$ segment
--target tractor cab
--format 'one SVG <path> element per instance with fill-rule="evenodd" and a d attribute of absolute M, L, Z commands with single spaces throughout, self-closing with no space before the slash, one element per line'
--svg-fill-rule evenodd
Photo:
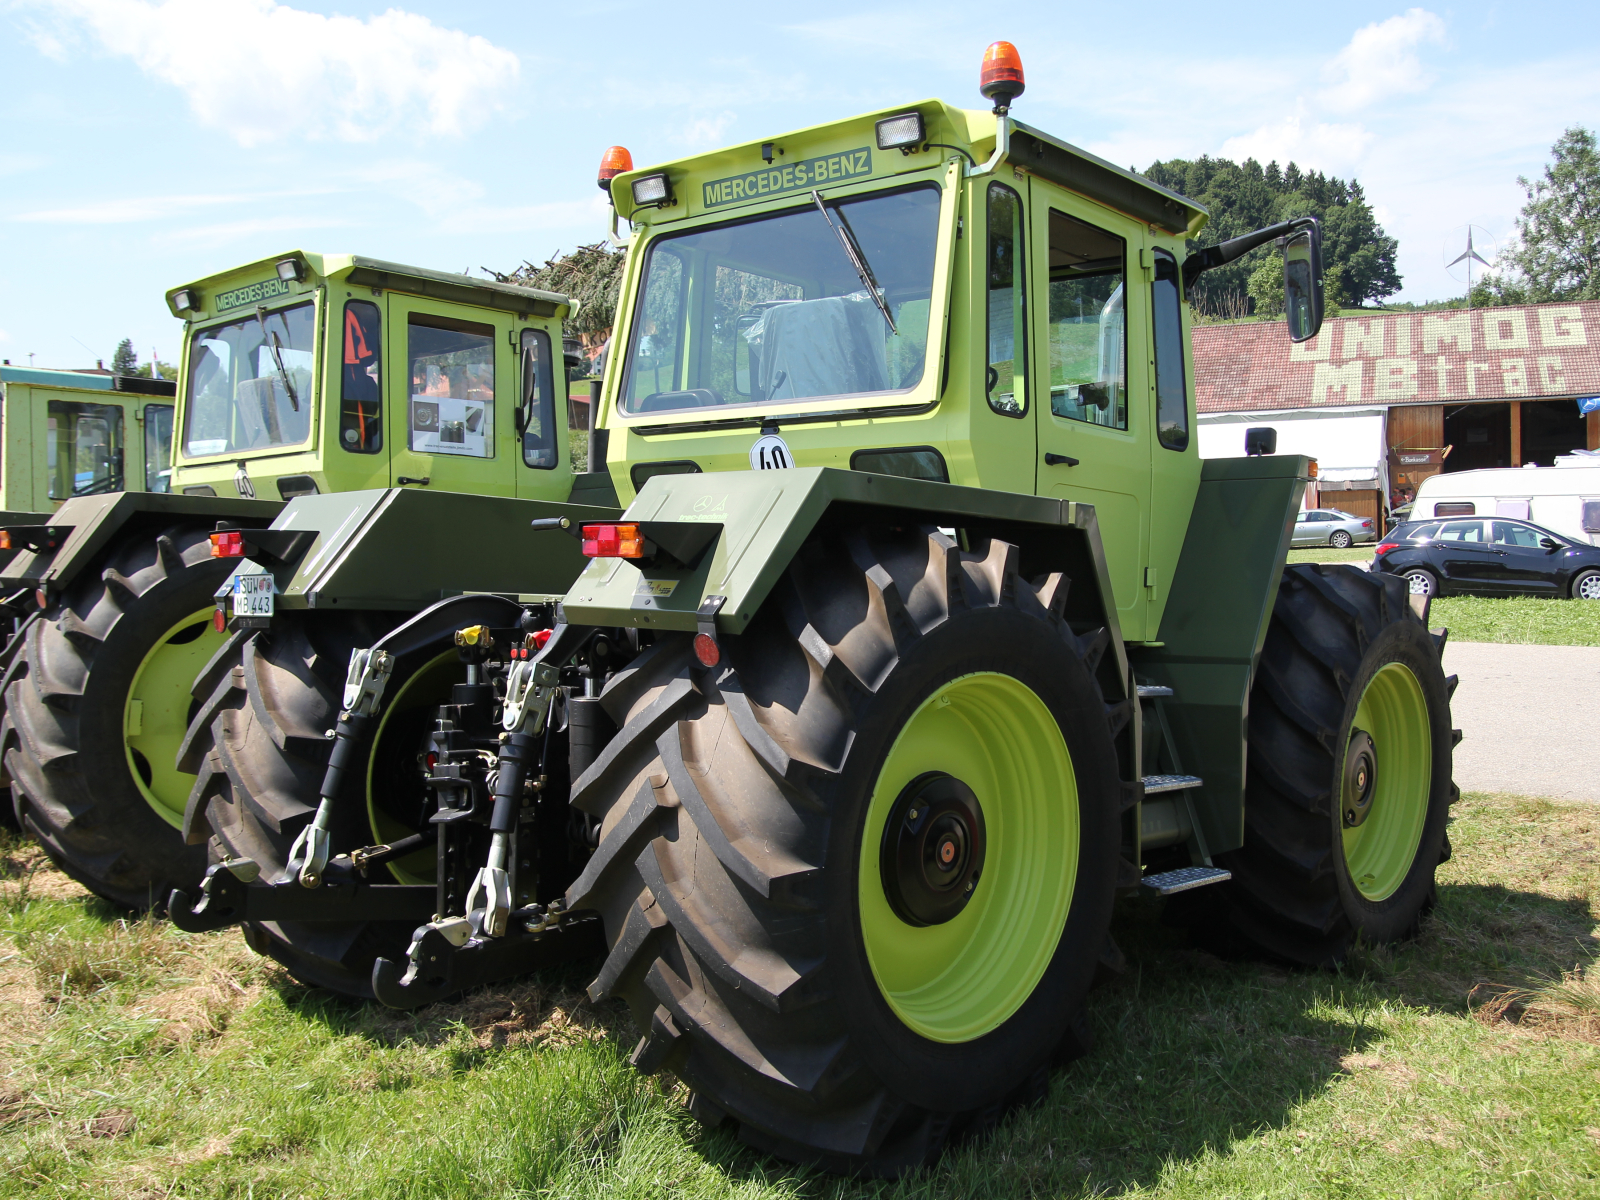
<path fill-rule="evenodd" d="M 186 495 L 277 499 L 371 488 L 406 487 L 536 499 L 565 499 L 571 488 L 561 323 L 571 303 L 554 293 L 348 255 L 318 255 L 296 250 L 168 291 L 169 308 L 187 323 L 174 444 L 174 489 Z"/>
<path fill-rule="evenodd" d="M 168 381 L 99 373 L 0 366 L 0 392 L 3 396 L 3 443 L 0 456 L 0 508 L 11 514 L 49 514 L 73 497 L 132 491 L 169 492 L 175 385 Z"/>

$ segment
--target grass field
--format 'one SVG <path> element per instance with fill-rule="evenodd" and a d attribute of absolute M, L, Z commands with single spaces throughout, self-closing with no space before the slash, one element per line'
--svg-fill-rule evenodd
<path fill-rule="evenodd" d="M 1449 627 L 1451 640 L 1460 641 L 1558 645 L 1600 646 L 1600 603 L 1530 597 L 1444 597 L 1435 600 L 1430 610 L 1429 625 Z M 1368 564 L 1373 558 L 1371 546 L 1338 550 L 1327 546 L 1291 550 L 1288 562 L 1348 562 Z"/>
<path fill-rule="evenodd" d="M 0 935 L 0 1196 L 136 1197 L 882 1197 L 1594 1196 L 1600 1193 L 1600 974 L 1595 965 L 1600 901 L 1600 809 L 1470 794 L 1456 808 L 1453 860 L 1440 869 L 1439 905 L 1415 944 L 1365 952 L 1341 974 L 1224 962 L 1187 947 L 1148 901 L 1124 903 L 1114 926 L 1130 970 L 1091 999 L 1096 1050 L 1057 1076 L 1044 1103 L 1008 1117 L 988 1139 L 960 1148 L 929 1173 L 888 1186 L 787 1169 L 690 1120 L 681 1084 L 636 1076 L 624 1061 L 635 1036 L 622 1010 L 581 1001 L 582 970 L 485 992 L 408 1016 L 306 990 L 246 950 L 237 933 L 187 936 L 161 921 L 127 921 L 48 868 L 30 846 L 6 841 Z"/>

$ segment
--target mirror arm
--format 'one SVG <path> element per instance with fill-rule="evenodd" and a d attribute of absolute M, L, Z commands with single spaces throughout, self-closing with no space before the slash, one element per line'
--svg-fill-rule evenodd
<path fill-rule="evenodd" d="M 1183 263 L 1183 278 L 1186 292 L 1203 272 L 1232 262 L 1262 245 L 1305 229 L 1316 227 L 1316 218 L 1302 217 L 1279 223 L 1203 249 L 1188 256 Z"/>

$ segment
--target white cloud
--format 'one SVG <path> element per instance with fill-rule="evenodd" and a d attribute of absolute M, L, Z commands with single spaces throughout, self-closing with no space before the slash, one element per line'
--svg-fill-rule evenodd
<path fill-rule="evenodd" d="M 49 38 L 81 29 L 108 52 L 129 57 L 146 73 L 181 89 L 199 121 L 222 130 L 249 147 L 290 137 L 366 142 L 398 128 L 445 136 L 459 135 L 501 107 L 520 70 L 517 56 L 484 38 L 437 26 L 426 17 L 392 8 L 365 20 L 307 12 L 268 0 L 54 0 L 60 30 L 34 34 L 35 45 L 50 54 Z"/>
<path fill-rule="evenodd" d="M 197 226 L 184 226 L 151 239 L 152 245 L 209 249 L 226 246 L 257 235 L 269 233 L 298 233 L 305 231 L 352 227 L 356 222 L 336 217 L 276 217 L 251 219 Z"/>
<path fill-rule="evenodd" d="M 1423 91 L 1434 78 L 1424 69 L 1415 51 L 1423 43 L 1442 43 L 1445 36 L 1445 24 L 1436 14 L 1414 7 L 1403 14 L 1362 27 L 1324 69 L 1323 76 L 1332 85 L 1323 91 L 1321 98 L 1330 108 L 1343 111 L 1360 109 L 1393 95 Z"/>
<path fill-rule="evenodd" d="M 235 194 L 197 195 L 190 194 L 141 197 L 123 197 L 76 206 L 27 212 L 13 216 L 11 220 L 34 223 L 94 225 L 136 223 L 174 218 L 200 209 L 239 204 L 259 205 L 288 197 L 324 193 L 331 189 L 315 189 L 303 191 Z"/>
<path fill-rule="evenodd" d="M 734 113 L 725 111 L 713 117 L 703 117 L 691 120 L 675 132 L 673 140 L 692 149 L 708 148 L 721 145 L 729 128 L 736 119 Z"/>
<path fill-rule="evenodd" d="M 1310 122 L 1301 110 L 1283 120 L 1263 126 L 1250 133 L 1229 138 L 1223 142 L 1220 156 L 1240 161 L 1252 157 L 1264 164 L 1271 162 L 1312 164 L 1325 171 L 1346 172 L 1354 168 L 1375 138 L 1375 134 L 1358 124 Z"/>

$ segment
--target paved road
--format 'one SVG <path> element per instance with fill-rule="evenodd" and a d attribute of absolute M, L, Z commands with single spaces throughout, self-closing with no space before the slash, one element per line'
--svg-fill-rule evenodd
<path fill-rule="evenodd" d="M 1466 734 L 1454 757 L 1455 781 L 1462 790 L 1495 791 L 1559 799 L 1600 801 L 1600 647 L 1585 647 L 1460 643 L 1448 641 L 1443 660 L 1445 671 L 1461 678 L 1451 706 L 1455 725 Z"/>

